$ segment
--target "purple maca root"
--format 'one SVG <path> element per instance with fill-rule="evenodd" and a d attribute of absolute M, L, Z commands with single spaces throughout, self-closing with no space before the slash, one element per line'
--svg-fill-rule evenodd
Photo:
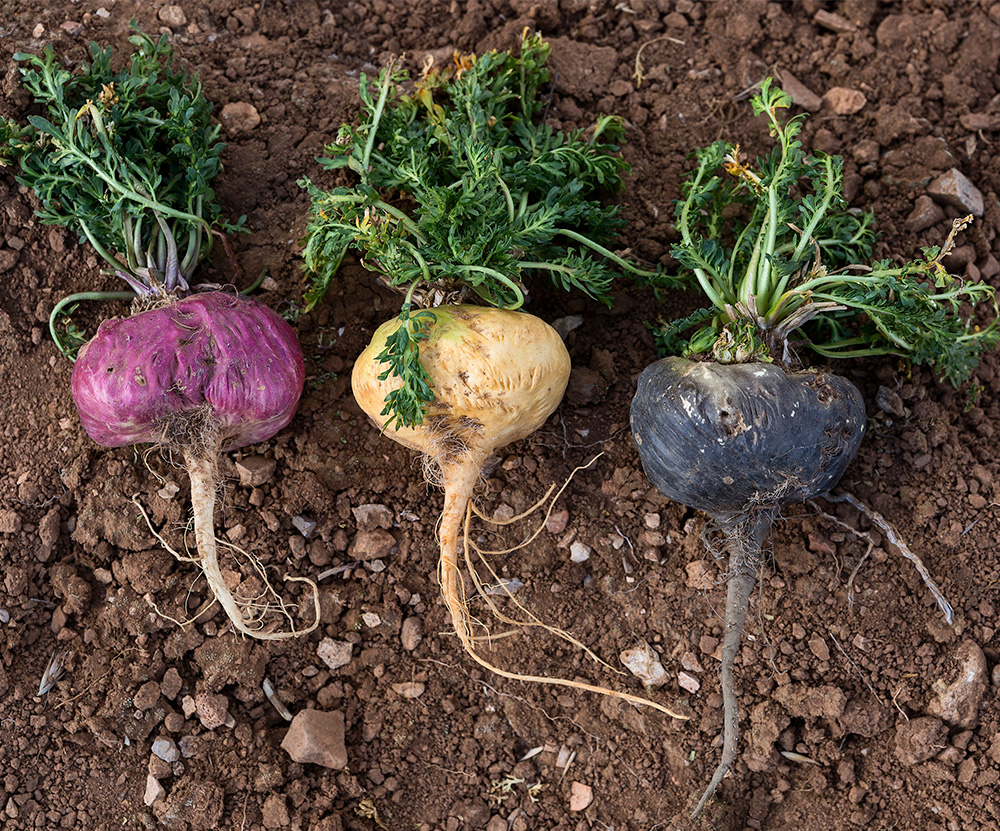
<path fill-rule="evenodd" d="M 266 586 L 263 596 L 238 600 L 225 582 L 220 568 L 214 525 L 214 511 L 218 454 L 272 438 L 292 420 L 304 387 L 304 361 L 296 336 L 289 324 L 268 307 L 250 298 L 218 291 L 196 294 L 136 313 L 130 317 L 104 321 L 93 339 L 81 349 L 72 376 L 72 394 L 86 432 L 98 443 L 111 448 L 149 442 L 180 452 L 190 477 L 194 527 L 199 563 L 213 592 L 237 630 L 252 637 L 273 640 L 304 634 L 318 625 L 318 590 L 312 580 L 292 578 L 308 583 L 313 592 L 314 620 L 309 629 L 296 629 L 288 608 L 268 584 L 262 568 L 256 567 Z M 277 632 L 264 619 L 270 611 L 286 617 L 292 630 Z"/>
<path fill-rule="evenodd" d="M 110 448 L 148 442 L 168 444 L 178 418 L 206 409 L 216 428 L 221 453 L 269 439 L 291 422 L 304 386 L 304 362 L 297 339 L 290 325 L 269 308 L 253 299 L 223 292 L 205 292 L 124 318 L 103 321 L 93 339 L 81 349 L 72 376 L 72 394 L 87 433 L 99 444 Z"/>

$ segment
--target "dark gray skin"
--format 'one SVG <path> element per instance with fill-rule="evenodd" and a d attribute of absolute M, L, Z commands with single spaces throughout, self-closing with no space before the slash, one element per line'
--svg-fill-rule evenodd
<path fill-rule="evenodd" d="M 738 706 L 732 672 L 761 559 L 761 551 L 779 509 L 823 494 L 836 485 L 857 451 L 864 434 L 866 420 L 864 403 L 858 388 L 840 376 L 816 372 L 788 372 L 773 364 L 758 363 L 726 365 L 667 357 L 647 367 L 640 376 L 631 411 L 632 432 L 648 479 L 668 498 L 711 515 L 724 535 L 730 559 L 720 675 L 724 706 L 724 743 L 721 760 L 692 817 L 699 813 L 735 761 L 738 739 Z"/>

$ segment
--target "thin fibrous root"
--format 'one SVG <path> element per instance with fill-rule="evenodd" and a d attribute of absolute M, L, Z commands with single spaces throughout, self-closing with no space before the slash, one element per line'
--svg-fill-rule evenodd
<path fill-rule="evenodd" d="M 214 528 L 215 482 L 216 463 L 213 456 L 199 452 L 184 452 L 184 459 L 191 483 L 191 498 L 196 545 L 198 552 L 198 562 L 204 573 L 210 589 L 226 613 L 236 630 L 248 636 L 263 640 L 282 640 L 307 634 L 317 627 L 320 615 L 319 592 L 315 582 L 307 578 L 284 577 L 286 581 L 306 582 L 312 590 L 314 610 L 314 620 L 306 629 L 296 629 L 293 623 L 291 630 L 281 632 L 265 631 L 261 622 L 266 610 L 252 609 L 259 604 L 252 604 L 243 609 L 225 583 L 219 563 L 217 542 Z M 275 608 L 291 622 L 291 618 L 284 603 L 279 602 Z M 258 568 L 259 573 L 270 591 L 277 595 L 270 586 L 262 569 Z M 247 624 L 247 612 L 251 613 L 252 626 Z"/>
<path fill-rule="evenodd" d="M 470 452 L 465 456 L 449 463 L 444 479 L 446 483 L 444 505 L 439 529 L 440 547 L 438 574 L 443 598 L 449 611 L 454 629 L 464 649 L 473 660 L 492 673 L 511 680 L 568 687 L 606 695 L 636 705 L 648 706 L 677 719 L 685 720 L 690 717 L 644 698 L 602 687 L 568 679 L 519 674 L 495 666 L 476 652 L 475 643 L 477 639 L 472 632 L 471 619 L 465 599 L 465 587 L 458 566 L 459 533 L 465 526 L 471 511 L 470 502 L 485 457 Z M 464 534 L 466 556 L 468 556 L 468 534 Z"/>
<path fill-rule="evenodd" d="M 937 586 L 920 557 L 910 550 L 906 543 L 890 523 L 878 512 L 870 508 L 847 492 L 838 495 L 826 494 L 822 497 L 832 502 L 846 502 L 865 516 L 884 533 L 889 542 L 907 559 L 911 561 L 927 587 L 935 599 L 949 625 L 953 623 L 954 613 L 951 605 Z"/>
<path fill-rule="evenodd" d="M 707 788 L 690 816 L 696 818 L 735 762 L 738 744 L 739 726 L 739 712 L 733 672 L 736 658 L 739 652 L 746 617 L 761 561 L 763 545 L 772 524 L 772 514 L 767 511 L 757 511 L 747 518 L 729 523 L 723 522 L 720 527 L 726 536 L 729 549 L 729 572 L 725 613 L 725 629 L 721 654 L 720 681 L 724 707 L 723 749 L 720 761 Z"/>

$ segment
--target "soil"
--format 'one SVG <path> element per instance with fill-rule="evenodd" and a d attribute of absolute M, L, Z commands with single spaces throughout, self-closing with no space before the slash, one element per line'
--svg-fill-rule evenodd
<path fill-rule="evenodd" d="M 538 628 L 514 627 L 511 635 L 483 645 L 484 654 L 505 669 L 591 681 L 652 698 L 691 717 L 682 721 L 591 693 L 502 679 L 474 665 L 451 634 L 434 576 L 440 491 L 425 483 L 417 460 L 366 424 L 349 392 L 351 362 L 399 302 L 353 261 L 319 309 L 296 318 L 310 379 L 296 420 L 272 441 L 227 456 L 219 534 L 258 555 L 290 599 L 306 597 L 280 575 L 322 578 L 322 623 L 304 639 L 264 644 L 236 638 L 215 607 L 194 618 L 206 596 L 193 565 L 175 562 L 139 517 L 133 495 L 167 542 L 180 548 L 189 508 L 186 475 L 164 455 L 98 448 L 81 429 L 69 393 L 70 363 L 59 356 L 44 327 L 53 302 L 73 291 L 117 288 L 76 236 L 33 219 L 35 200 L 0 170 L 0 461 L 0 808 L 7 829 L 490 829 L 851 829 L 995 829 L 1000 827 L 1000 709 L 996 702 L 999 512 L 1000 360 L 990 353 L 976 373 L 978 400 L 890 359 L 863 359 L 839 367 L 866 395 L 871 430 L 841 486 L 892 521 L 956 608 L 949 627 L 914 567 L 849 505 L 820 503 L 791 510 L 776 527 L 737 669 L 744 728 L 738 764 L 698 823 L 684 819 L 718 762 L 722 716 L 717 676 L 723 585 L 699 538 L 706 518 L 658 496 L 644 477 L 626 425 L 635 378 L 655 354 L 644 320 L 693 308 L 695 300 L 622 285 L 612 310 L 544 288 L 533 293 L 532 311 L 546 319 L 582 317 L 567 341 L 576 369 L 567 400 L 537 435 L 503 451 L 477 495 L 487 517 L 517 514 L 580 466 L 541 535 L 525 549 L 492 558 L 500 574 L 524 583 L 516 598 L 541 620 L 566 629 L 619 671 L 621 652 L 647 642 L 665 667 L 668 683 L 648 691 L 628 672 L 610 672 Z M 972 278 L 1000 281 L 1000 3 L 993 0 L 805 0 L 799 3 L 668 0 L 426 0 L 421 3 L 211 0 L 168 7 L 128 0 L 0 0 L 1 112 L 23 119 L 30 112 L 11 55 L 49 45 L 77 61 L 91 38 L 125 52 L 130 18 L 147 31 L 166 31 L 220 113 L 227 104 L 225 167 L 216 191 L 228 216 L 246 215 L 249 232 L 233 241 L 243 273 L 272 277 L 259 297 L 292 317 L 304 286 L 298 252 L 308 204 L 298 178 L 333 183 L 314 158 L 358 109 L 357 77 L 403 51 L 411 62 L 512 45 L 526 25 L 551 38 L 555 78 L 548 118 L 556 127 L 586 126 L 601 112 L 624 116 L 632 178 L 619 200 L 629 227 L 619 244 L 644 260 L 670 262 L 672 206 L 692 148 L 729 136 L 753 154 L 767 147 L 766 130 L 751 115 L 747 91 L 769 73 L 793 76 L 805 89 L 798 100 L 814 108 L 803 135 L 805 145 L 843 155 L 848 199 L 878 219 L 878 257 L 905 258 L 943 240 L 958 209 L 919 200 L 935 177 L 956 167 L 983 193 L 985 212 L 961 238 L 949 265 Z M 265 676 L 289 709 L 341 712 L 346 720 L 346 768 L 295 763 L 280 746 L 289 726 L 261 689 Z M 253 488 L 239 484 L 237 462 L 275 460 L 274 473 Z M 350 644 L 350 662 L 331 670 L 316 653 L 323 638 Z M 190 698 L 210 696 L 227 720 L 212 730 L 190 708 Z M 504 549 L 528 534 L 526 524 L 501 533 L 479 523 L 486 542 Z M 183 752 L 172 764 L 150 755 L 156 738 L 174 739 Z M 38 696 L 39 683 L 54 653 L 65 670 L 50 692 Z M 508 630 L 478 600 L 471 611 L 498 635 Z M 964 716 L 940 701 L 957 674 Z M 125 308 L 96 306 L 79 313 L 88 326 Z M 150 773 L 165 793 L 146 806 Z M 221 257 L 212 274 L 228 280 Z"/>

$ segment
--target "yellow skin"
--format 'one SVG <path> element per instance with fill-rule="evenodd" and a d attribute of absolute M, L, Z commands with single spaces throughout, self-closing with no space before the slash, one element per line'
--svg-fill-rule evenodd
<path fill-rule="evenodd" d="M 429 337 L 420 343 L 420 362 L 428 373 L 435 397 L 422 424 L 415 427 L 388 428 L 384 433 L 399 443 L 425 454 L 440 467 L 445 498 L 440 527 L 439 581 L 458 636 L 474 658 L 473 639 L 458 564 L 458 539 L 482 465 L 495 451 L 534 432 L 548 419 L 563 397 L 571 369 L 569 355 L 560 337 L 548 324 L 530 314 L 487 307 L 456 305 L 433 309 L 437 321 L 429 328 Z M 396 318 L 382 325 L 355 364 L 351 381 L 357 402 L 381 430 L 389 416 L 381 415 L 386 395 L 401 385 L 398 378 L 377 379 L 385 367 L 376 360 L 387 339 L 401 323 Z"/>

